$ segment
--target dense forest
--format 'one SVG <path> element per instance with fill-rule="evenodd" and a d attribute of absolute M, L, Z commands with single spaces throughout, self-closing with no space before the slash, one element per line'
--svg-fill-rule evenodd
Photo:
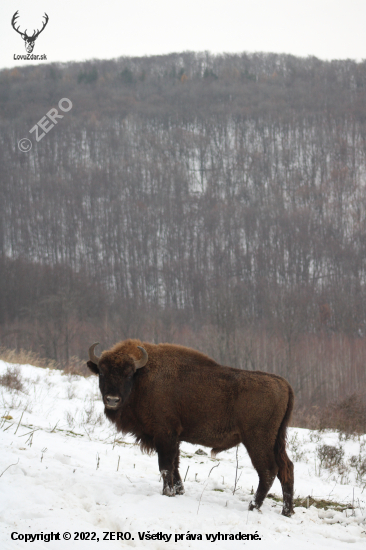
<path fill-rule="evenodd" d="M 182 343 L 203 350 L 225 365 L 276 372 L 288 378 L 296 390 L 298 407 L 323 405 L 366 387 L 366 62 L 332 61 L 271 54 L 216 55 L 187 52 L 162 56 L 20 67 L 0 71 L 0 344 L 7 347 L 31 349 L 66 366 L 77 357 L 85 359 L 88 346 L 97 339 L 105 347 L 125 337 Z M 30 129 L 54 107 L 62 116 L 38 143 Z M 31 152 L 20 152 L 16 143 L 26 136 L 34 142 Z M 74 106 L 67 112 L 59 111 L 58 102 L 67 97 Z"/>

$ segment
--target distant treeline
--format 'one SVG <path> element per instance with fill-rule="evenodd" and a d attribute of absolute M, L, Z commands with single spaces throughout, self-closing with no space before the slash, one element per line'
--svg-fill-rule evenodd
<path fill-rule="evenodd" d="M 67 365 L 73 355 L 82 356 L 91 340 L 104 338 L 103 345 L 130 336 L 187 343 L 212 354 L 221 362 L 246 368 L 259 368 L 287 376 L 294 385 L 301 403 L 319 403 L 349 394 L 365 383 L 366 283 L 366 62 L 331 61 L 272 54 L 214 55 L 187 52 L 162 56 L 22 67 L 0 71 L 0 271 L 0 337 L 2 345 L 31 348 Z M 29 130 L 63 97 L 74 105 L 37 144 Z M 33 150 L 25 154 L 16 147 L 22 137 L 33 139 Z"/>

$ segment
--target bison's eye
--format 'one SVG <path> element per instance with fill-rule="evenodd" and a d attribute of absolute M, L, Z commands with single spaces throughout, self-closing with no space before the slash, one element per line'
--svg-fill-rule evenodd
<path fill-rule="evenodd" d="M 99 377 L 105 376 L 104 375 L 101 371 L 99 374 Z"/>

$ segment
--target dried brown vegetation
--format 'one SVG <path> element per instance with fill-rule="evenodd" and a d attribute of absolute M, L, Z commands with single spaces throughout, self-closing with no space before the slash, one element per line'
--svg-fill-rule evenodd
<path fill-rule="evenodd" d="M 0 375 L 0 385 L 4 386 L 10 389 L 14 389 L 22 392 L 24 385 L 21 376 L 20 369 L 16 367 L 7 367 L 7 368 L 4 374 Z"/>
<path fill-rule="evenodd" d="M 342 434 L 349 435 L 366 434 L 366 401 L 364 393 L 356 392 L 349 396 L 329 403 L 323 406 L 303 407 L 299 407 L 295 412 L 293 419 L 293 425 L 320 430 L 326 430 L 326 429 L 338 431 Z"/>
<path fill-rule="evenodd" d="M 40 356 L 40 354 L 27 350 L 22 349 L 18 350 L 14 349 L 9 349 L 4 347 L 0 347 L 0 360 L 4 361 L 8 363 L 20 365 L 28 364 L 42 368 L 49 368 L 51 369 L 60 368 L 54 360 Z"/>
<path fill-rule="evenodd" d="M 330 445 L 322 445 L 317 447 L 317 455 L 319 459 L 321 468 L 332 469 L 339 466 L 343 463 L 344 453 L 344 449 L 340 444 L 338 447 Z"/>

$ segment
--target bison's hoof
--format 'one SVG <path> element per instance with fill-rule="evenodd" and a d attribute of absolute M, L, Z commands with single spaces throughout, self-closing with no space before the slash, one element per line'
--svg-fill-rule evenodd
<path fill-rule="evenodd" d="M 259 512 L 257 513 L 262 513 L 262 512 L 256 504 L 252 501 L 251 501 L 248 508 L 249 511 L 257 510 Z"/>
<path fill-rule="evenodd" d="M 290 517 L 295 513 L 294 510 L 290 510 L 289 512 L 289 510 L 284 508 L 282 511 L 282 515 L 288 517 Z"/>
<path fill-rule="evenodd" d="M 176 496 L 177 495 L 183 495 L 185 492 L 185 490 L 182 482 L 178 482 L 174 487 Z"/>
<path fill-rule="evenodd" d="M 175 495 L 175 489 L 168 486 L 167 486 L 163 488 L 163 495 L 171 497 L 174 497 Z"/>

